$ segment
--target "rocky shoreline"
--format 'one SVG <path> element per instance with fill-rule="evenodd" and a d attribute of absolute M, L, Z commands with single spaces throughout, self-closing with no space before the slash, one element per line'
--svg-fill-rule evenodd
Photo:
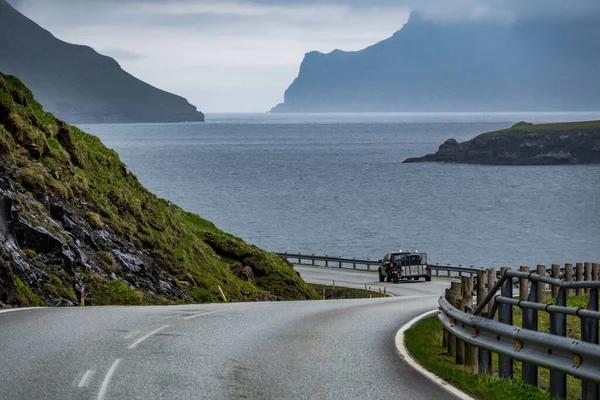
<path fill-rule="evenodd" d="M 420 157 L 407 159 L 403 163 L 438 162 L 472 164 L 507 165 L 561 165 L 584 164 L 600 164 L 600 121 L 532 125 L 525 122 L 521 122 L 508 129 L 493 132 L 485 133 L 465 142 L 458 142 L 454 139 L 448 139 L 441 145 L 436 153 Z"/>

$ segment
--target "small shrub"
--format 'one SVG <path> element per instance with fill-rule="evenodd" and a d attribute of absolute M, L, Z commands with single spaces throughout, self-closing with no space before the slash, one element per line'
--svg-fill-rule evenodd
<path fill-rule="evenodd" d="M 37 255 L 36 251 L 32 249 L 24 249 L 23 252 L 26 258 L 30 259 L 30 260 L 36 257 Z"/>
<path fill-rule="evenodd" d="M 92 228 L 99 230 L 103 229 L 105 225 L 104 224 L 101 217 L 96 213 L 92 212 L 88 212 L 86 215 L 88 222 Z"/>
<path fill-rule="evenodd" d="M 43 301 L 27 286 L 23 282 L 18 276 L 14 276 L 14 281 L 16 288 L 16 299 L 17 303 L 20 307 L 43 306 L 45 305 Z"/>

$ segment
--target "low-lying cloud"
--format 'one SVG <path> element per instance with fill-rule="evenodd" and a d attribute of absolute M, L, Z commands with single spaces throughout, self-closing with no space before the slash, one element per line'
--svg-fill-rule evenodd
<path fill-rule="evenodd" d="M 457 21 L 491 19 L 510 21 L 516 19 L 538 17 L 569 17 L 583 15 L 600 14 L 600 0 L 289 0 L 8 0 L 18 9 L 61 39 L 75 43 L 90 45 L 100 52 L 113 57 L 128 71 L 149 83 L 184 96 L 201 109 L 210 112 L 234 111 L 247 112 L 264 111 L 282 100 L 284 91 L 294 78 L 305 53 L 314 50 L 328 52 L 338 48 L 345 50 L 358 50 L 389 37 L 405 23 L 412 9 L 417 9 L 423 18 L 440 21 Z"/>

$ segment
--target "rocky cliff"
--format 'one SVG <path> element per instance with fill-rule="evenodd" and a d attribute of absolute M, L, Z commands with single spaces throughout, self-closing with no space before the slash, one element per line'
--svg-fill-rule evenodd
<path fill-rule="evenodd" d="M 453 139 L 448 140 L 440 146 L 437 152 L 423 157 L 406 159 L 404 163 L 427 162 L 439 162 L 481 164 L 512 165 L 549 165 L 572 164 L 600 164 L 600 120 L 587 122 L 533 125 L 525 122 L 520 122 L 509 129 L 482 134 L 469 141 L 460 143 Z"/>
<path fill-rule="evenodd" d="M 0 74 L 0 306 L 56 305 L 74 305 L 83 286 L 89 291 L 87 304 L 161 304 L 218 301 L 218 285 L 231 300 L 309 299 L 317 296 L 290 266 L 276 255 L 265 252 L 217 229 L 213 224 L 149 193 L 122 162 L 114 151 L 108 149 L 95 137 L 87 134 L 45 112 L 26 87 L 16 78 Z"/>
<path fill-rule="evenodd" d="M 542 18 L 509 22 L 482 21 L 438 22 L 426 20 L 414 13 L 407 24 L 390 38 L 359 51 L 351 52 L 336 50 L 328 54 L 313 52 L 307 53 L 301 65 L 298 76 L 285 92 L 284 102 L 273 108 L 274 112 L 402 112 L 507 111 L 600 110 L 600 81 L 597 74 L 600 67 L 600 20 L 593 16 L 586 17 Z"/>
<path fill-rule="evenodd" d="M 16 10 L 4 0 L 0 0 L 0 71 L 16 76 L 26 83 L 46 109 L 61 118 L 74 123 L 135 122 L 162 122 L 203 121 L 205 116 L 183 98 L 156 88 L 134 77 L 122 69 L 114 59 L 99 54 L 90 47 L 63 42 Z"/>

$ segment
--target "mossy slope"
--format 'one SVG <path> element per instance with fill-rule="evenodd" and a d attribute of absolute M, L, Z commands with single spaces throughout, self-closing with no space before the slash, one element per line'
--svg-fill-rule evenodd
<path fill-rule="evenodd" d="M 113 151 L 103 146 L 99 139 L 85 133 L 45 112 L 29 91 L 17 78 L 0 74 L 0 206 L 0 252 L 4 260 L 0 267 L 0 303 L 21 305 L 38 304 L 40 299 L 47 304 L 75 304 L 82 284 L 89 290 L 88 301 L 97 304 L 128 303 L 132 304 L 219 301 L 217 286 L 222 287 L 228 298 L 236 301 L 266 299 L 316 299 L 316 294 L 285 261 L 218 229 L 210 222 L 148 192 Z"/>

